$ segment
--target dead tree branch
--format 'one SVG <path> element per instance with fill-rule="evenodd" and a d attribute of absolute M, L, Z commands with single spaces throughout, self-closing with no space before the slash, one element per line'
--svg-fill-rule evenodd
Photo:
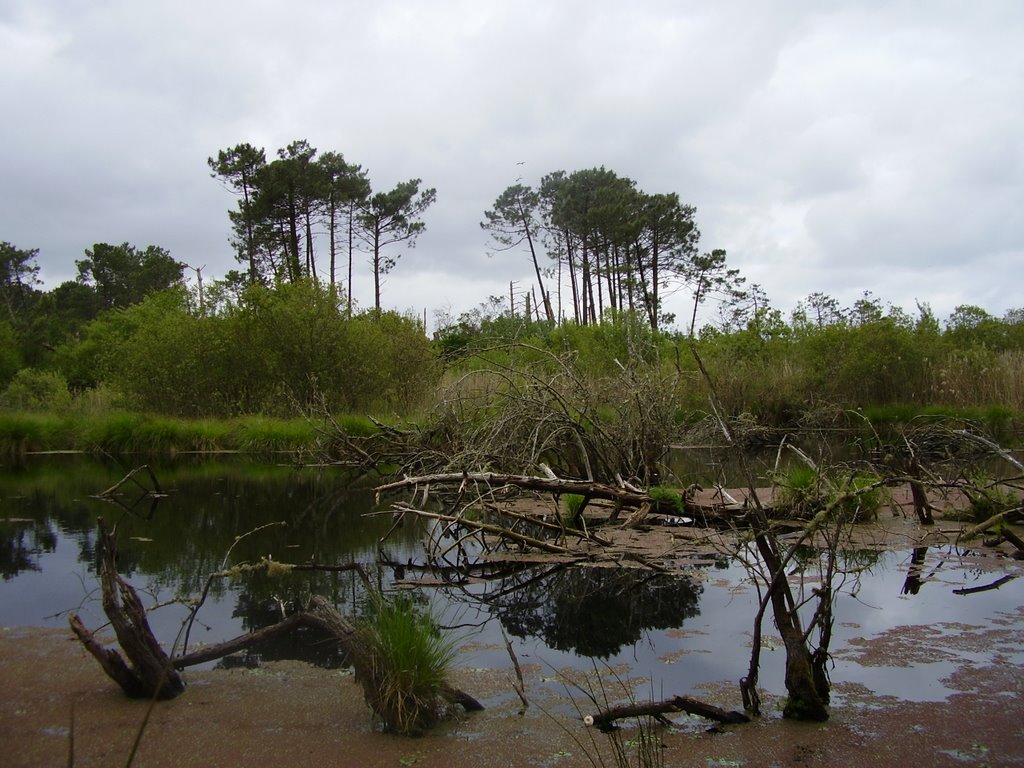
<path fill-rule="evenodd" d="M 669 713 L 685 713 L 698 716 L 725 724 L 737 724 L 750 722 L 750 718 L 745 714 L 735 711 L 729 711 L 687 696 L 677 696 L 658 702 L 634 703 L 612 707 L 597 713 L 586 720 L 587 724 L 595 726 L 602 730 L 610 730 L 615 720 L 643 716 L 659 717 Z"/>
<path fill-rule="evenodd" d="M 651 497 L 644 493 L 638 493 L 633 490 L 590 481 L 568 480 L 546 477 L 506 474 L 489 472 L 444 473 L 405 478 L 401 480 L 375 487 L 378 503 L 381 494 L 426 485 L 460 485 L 465 482 L 480 483 L 493 487 L 514 486 L 522 489 L 559 494 L 577 494 L 592 499 L 599 499 L 617 502 L 625 506 L 636 507 L 652 501 Z"/>
<path fill-rule="evenodd" d="M 116 650 L 103 648 L 86 628 L 76 614 L 69 617 L 71 628 L 80 641 L 105 671 L 130 698 L 173 698 L 184 691 L 185 685 L 150 629 L 144 608 L 136 592 L 116 571 L 116 530 L 107 531 L 101 518 L 98 523 L 104 549 L 100 570 L 103 608 L 114 630 L 127 662 Z"/>

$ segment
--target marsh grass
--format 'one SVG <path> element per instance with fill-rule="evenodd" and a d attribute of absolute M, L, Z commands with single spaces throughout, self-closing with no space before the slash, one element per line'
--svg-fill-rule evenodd
<path fill-rule="evenodd" d="M 236 420 L 233 437 L 237 450 L 252 453 L 270 453 L 302 450 L 316 444 L 318 435 L 315 427 L 305 419 L 275 419 L 259 416 L 251 416 Z"/>
<path fill-rule="evenodd" d="M 685 511 L 685 507 L 681 493 L 678 490 L 662 486 L 652 486 L 648 491 L 648 495 L 653 499 L 655 510 L 664 514 L 683 515 Z"/>
<path fill-rule="evenodd" d="M 36 451 L 58 450 L 58 446 L 71 439 L 72 431 L 67 417 L 50 414 L 11 411 L 0 413 L 0 456 L 13 457 Z"/>
<path fill-rule="evenodd" d="M 457 650 L 455 639 L 442 633 L 430 612 L 415 605 L 409 595 L 386 596 L 377 595 L 371 600 L 362 631 L 368 655 L 375 700 L 369 702 L 386 730 L 408 735 L 417 735 L 434 725 L 444 714 L 450 703 L 448 677 Z"/>
<path fill-rule="evenodd" d="M 846 477 L 836 486 L 840 488 L 837 506 L 851 521 L 860 522 L 876 519 L 882 506 L 891 500 L 891 493 L 882 483 L 882 479 L 878 474 L 870 473 L 854 473 Z"/>
<path fill-rule="evenodd" d="M 206 419 L 191 419 L 118 411 L 99 413 L 88 412 L 63 414 L 0 410 L 0 456 L 20 456 L 33 452 L 56 451 L 78 451 L 92 453 L 170 456 L 184 452 L 238 452 L 264 454 L 315 450 L 321 435 L 307 419 L 276 419 L 259 416 L 245 417 L 228 420 Z M 368 418 L 343 417 L 357 435 L 378 429 Z"/>
<path fill-rule="evenodd" d="M 822 479 L 817 470 L 805 464 L 796 463 L 787 468 L 784 472 L 776 477 L 777 490 L 776 495 L 776 504 L 785 509 L 796 516 L 806 516 L 812 514 L 823 505 L 825 498 L 822 488 Z"/>
<path fill-rule="evenodd" d="M 369 437 L 379 432 L 380 429 L 369 416 L 350 414 L 339 415 L 334 417 L 334 419 L 338 425 L 344 430 L 346 434 L 352 437 Z"/>
<path fill-rule="evenodd" d="M 995 515 L 1019 507 L 1021 502 L 1019 494 L 1014 492 L 1009 486 L 1004 485 L 988 476 L 978 473 L 969 479 L 968 483 L 963 486 L 969 501 L 969 506 L 961 516 L 977 523 L 981 523 Z"/>
<path fill-rule="evenodd" d="M 823 473 L 805 464 L 793 464 L 776 478 L 776 502 L 778 506 L 796 517 L 810 517 L 832 504 L 835 511 L 856 522 L 874 519 L 881 508 L 890 498 L 889 492 L 884 488 L 878 475 L 869 472 L 831 471 Z"/>

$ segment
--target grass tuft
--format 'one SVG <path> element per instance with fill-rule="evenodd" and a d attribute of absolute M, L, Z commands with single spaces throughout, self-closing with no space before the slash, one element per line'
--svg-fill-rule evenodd
<path fill-rule="evenodd" d="M 399 595 L 388 598 L 378 595 L 372 600 L 368 617 L 363 627 L 364 639 L 369 656 L 375 701 L 369 702 L 387 730 L 406 735 L 419 735 L 438 721 L 450 703 L 446 695 L 451 689 L 448 683 L 448 676 L 456 651 L 455 641 L 441 632 L 429 611 L 418 608 L 409 596 Z"/>

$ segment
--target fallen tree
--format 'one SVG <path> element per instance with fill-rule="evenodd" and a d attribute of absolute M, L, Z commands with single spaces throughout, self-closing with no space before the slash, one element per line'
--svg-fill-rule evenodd
<path fill-rule="evenodd" d="M 356 680 L 362 687 L 366 702 L 381 719 L 386 729 L 404 731 L 404 726 L 396 721 L 387 699 L 388 684 L 384 679 L 390 672 L 380 658 L 375 656 L 364 627 L 343 616 L 322 596 L 313 594 L 306 609 L 295 612 L 275 624 L 215 645 L 208 646 L 189 654 L 170 656 L 163 650 L 150 628 L 143 605 L 133 587 L 121 577 L 116 568 L 116 529 L 107 530 L 101 518 L 98 523 L 103 550 L 100 568 L 103 608 L 116 634 L 121 651 L 103 646 L 75 613 L 68 620 L 75 635 L 104 671 L 130 698 L 171 699 L 185 692 L 185 683 L 178 670 L 217 659 L 303 628 L 313 628 L 326 633 L 340 648 L 354 670 Z M 435 689 L 436 701 L 428 701 L 425 705 L 458 704 L 468 711 L 482 710 L 483 706 L 475 698 L 444 681 Z"/>

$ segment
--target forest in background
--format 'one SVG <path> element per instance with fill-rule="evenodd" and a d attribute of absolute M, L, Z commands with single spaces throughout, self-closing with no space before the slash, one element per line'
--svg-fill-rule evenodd
<path fill-rule="evenodd" d="M 847 308 L 823 292 L 810 295 L 785 317 L 758 285 L 748 286 L 720 249 L 701 252 L 694 210 L 675 194 L 645 194 L 633 181 L 603 168 L 546 174 L 535 188 L 518 182 L 501 193 L 482 218 L 495 248 L 530 258 L 537 282 L 524 291 L 487 300 L 459 317 L 439 316 L 433 338 L 426 337 L 421 319 L 380 309 L 380 277 L 398 264 L 397 245 L 411 246 L 426 228 L 420 217 L 437 195 L 415 179 L 374 195 L 367 172 L 333 152 L 319 154 L 306 142 L 297 140 L 268 162 L 264 151 L 242 143 L 208 159 L 211 174 L 237 196 L 229 217 L 237 260 L 246 268 L 211 281 L 158 246 L 95 243 L 77 263 L 78 277 L 46 291 L 39 281 L 38 251 L 0 242 L 0 407 L 9 412 L 142 412 L 182 418 L 295 417 L 311 412 L 379 415 L 383 420 L 421 417 L 456 390 L 473 392 L 475 370 L 505 371 L 510 377 L 565 364 L 594 382 L 620 380 L 622 372 L 669 381 L 678 424 L 685 425 L 707 410 L 707 391 L 690 344 L 711 368 L 726 415 L 775 426 L 797 425 L 819 410 L 872 409 L 902 418 L 930 409 L 984 412 L 997 421 L 1024 413 L 1024 308 L 996 317 L 979 306 L 963 305 L 941 320 L 922 302 L 910 313 L 867 293 Z M 353 253 L 365 255 L 375 278 L 375 307 L 362 310 L 350 300 Z M 693 309 L 681 320 L 662 311 L 665 292 L 687 291 Z M 698 312 L 712 320 L 698 328 Z"/>

